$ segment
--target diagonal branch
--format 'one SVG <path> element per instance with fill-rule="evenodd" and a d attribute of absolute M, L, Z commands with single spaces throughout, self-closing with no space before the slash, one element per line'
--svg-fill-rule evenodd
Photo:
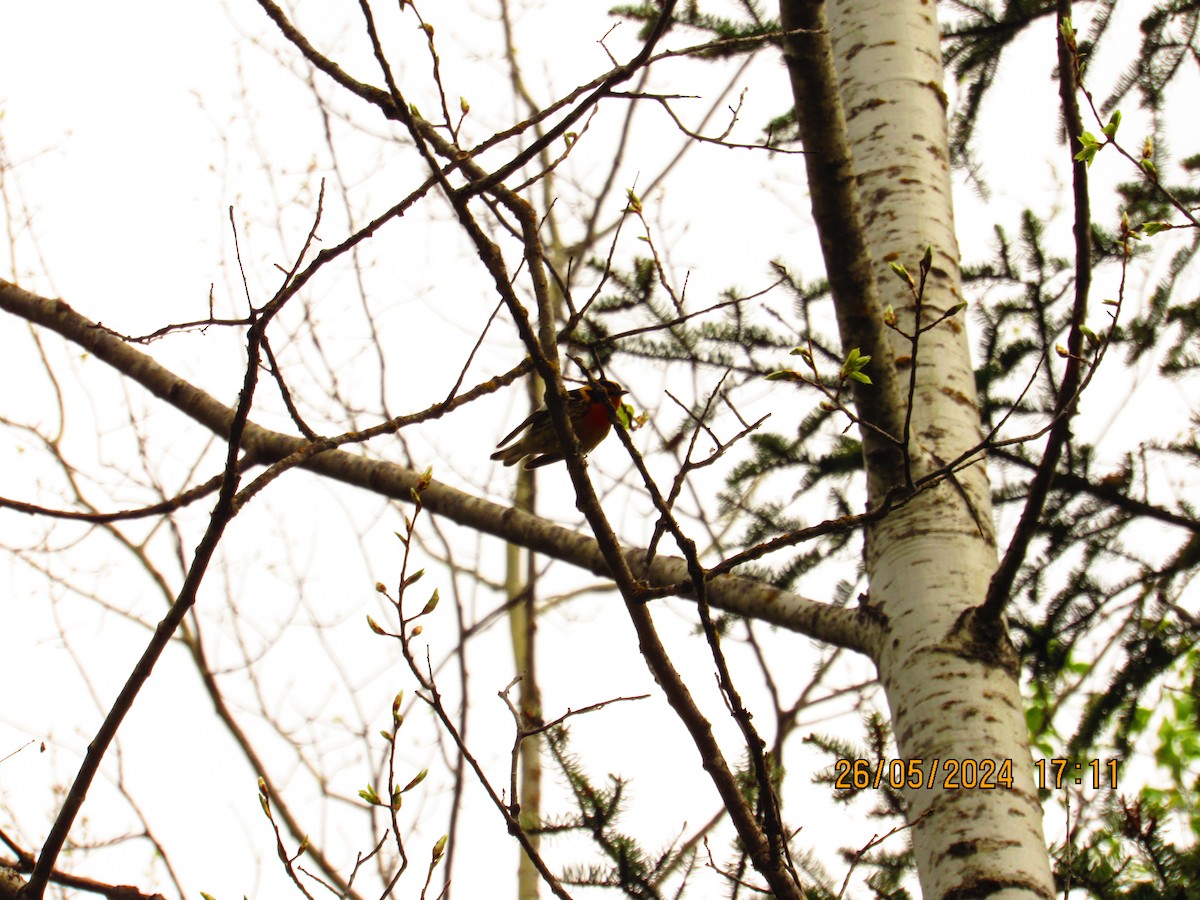
<path fill-rule="evenodd" d="M 235 496 L 240 478 L 239 448 L 249 417 L 257 384 L 264 337 L 267 326 L 289 296 L 282 291 L 256 318 L 247 335 L 247 361 L 237 408 L 230 417 L 227 432 L 228 443 L 223 477 L 216 504 L 176 599 L 157 627 L 150 641 L 118 695 L 96 735 L 89 744 L 83 762 L 50 830 L 22 896 L 31 900 L 41 900 L 58 858 L 109 746 L 164 651 L 196 601 L 199 589 L 224 533 L 238 511 Z"/>
<path fill-rule="evenodd" d="M 0 279 L 0 309 L 53 331 L 75 343 L 217 435 L 228 438 L 233 410 L 74 310 L 62 300 L 45 299 Z M 830 644 L 872 655 L 881 637 L 877 624 L 858 611 L 830 606 L 749 578 L 725 575 L 707 581 L 708 598 L 713 607 L 793 630 Z M 455 522 L 568 563 L 598 575 L 610 576 L 610 570 L 595 539 L 526 513 L 482 499 L 435 481 L 421 495 L 426 508 Z M 370 460 L 335 449 L 306 457 L 300 465 L 307 470 L 402 502 L 411 502 L 411 490 L 418 485 L 419 474 L 393 463 Z M 242 449 L 254 463 L 270 464 L 311 447 L 306 439 L 277 432 L 247 421 L 241 440 Z M 689 581 L 686 561 L 675 557 L 657 557 L 649 567 L 643 565 L 645 549 L 621 549 L 634 575 L 652 586 L 675 585 Z"/>
<path fill-rule="evenodd" d="M 1062 452 L 1070 436 L 1071 421 L 1076 410 L 1075 401 L 1081 378 L 1082 327 L 1085 318 L 1092 273 L 1090 237 L 1091 226 L 1087 166 L 1083 160 L 1073 159 L 1073 173 L 1075 261 L 1075 293 L 1065 370 L 1056 398 L 1055 422 L 1047 441 L 1041 462 L 1030 484 L 1027 499 L 1019 521 L 1005 554 L 991 580 L 981 614 L 986 618 L 998 618 L 1009 601 L 1015 579 L 1031 543 L 1048 496 Z M 1061 30 L 1070 20 L 1071 0 L 1058 0 L 1058 21 L 1060 29 L 1057 35 L 1059 84 L 1068 151 L 1073 156 L 1083 127 L 1077 95 L 1080 63 L 1074 47 L 1069 45 Z"/>

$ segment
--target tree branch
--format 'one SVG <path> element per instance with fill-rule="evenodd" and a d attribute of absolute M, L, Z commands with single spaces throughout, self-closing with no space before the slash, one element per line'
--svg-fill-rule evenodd
<path fill-rule="evenodd" d="M 95 323 L 78 314 L 65 301 L 43 298 L 0 279 L 0 309 L 53 331 L 74 342 L 217 435 L 227 438 L 234 411 Z M 880 639 L 879 627 L 855 610 L 839 609 L 745 577 L 726 575 L 708 581 L 709 601 L 714 607 L 740 615 L 752 616 L 834 645 L 873 655 Z M 451 520 L 605 577 L 611 574 L 595 539 L 514 509 L 492 503 L 435 481 L 422 494 L 426 508 Z M 305 458 L 300 467 L 390 498 L 411 502 L 410 491 L 418 485 L 419 474 L 392 463 L 367 459 L 334 449 Z M 308 440 L 272 431 L 247 420 L 240 445 L 253 463 L 269 464 L 310 447 Z M 633 574 L 654 586 L 674 585 L 688 580 L 687 562 L 675 557 L 657 557 L 649 567 L 642 565 L 645 549 L 622 548 Z"/>

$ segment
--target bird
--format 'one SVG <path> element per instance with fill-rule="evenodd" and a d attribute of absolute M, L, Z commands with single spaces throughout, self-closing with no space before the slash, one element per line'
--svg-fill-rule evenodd
<path fill-rule="evenodd" d="M 491 455 L 491 459 L 501 461 L 507 468 L 528 457 L 533 457 L 523 465 L 525 469 L 532 469 L 565 459 L 565 451 L 554 428 L 548 409 L 543 405 L 531 414 L 497 444 L 498 450 Z M 566 410 L 580 444 L 581 455 L 585 456 L 607 436 L 611 428 L 608 409 L 603 399 L 605 394 L 614 408 L 619 408 L 621 397 L 628 393 L 622 386 L 610 380 L 598 380 L 595 385 L 589 384 L 567 392 Z M 510 446 L 505 446 L 526 428 L 526 433 Z"/>

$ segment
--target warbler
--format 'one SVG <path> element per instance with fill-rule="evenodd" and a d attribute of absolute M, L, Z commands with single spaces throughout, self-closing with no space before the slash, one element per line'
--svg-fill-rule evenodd
<path fill-rule="evenodd" d="M 565 459 L 564 451 L 547 409 L 543 406 L 533 412 L 511 432 L 499 442 L 497 451 L 491 455 L 491 459 L 500 461 L 506 466 L 511 466 L 528 457 L 534 457 L 525 463 L 524 469 L 532 469 Z M 567 392 L 566 411 L 580 444 L 581 454 L 585 455 L 597 446 L 607 435 L 611 428 L 608 410 L 603 399 L 605 393 L 614 408 L 619 408 L 621 397 L 628 393 L 617 383 L 606 380 L 599 380 L 596 387 L 589 385 Z M 511 446 L 504 447 L 525 428 L 529 430 Z"/>

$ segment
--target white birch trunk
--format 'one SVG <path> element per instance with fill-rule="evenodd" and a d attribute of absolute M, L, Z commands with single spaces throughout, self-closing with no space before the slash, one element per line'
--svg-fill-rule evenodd
<path fill-rule="evenodd" d="M 979 896 L 1002 898 L 1052 897 L 1053 891 L 1018 681 L 1018 662 L 1006 638 L 973 636 L 960 616 L 983 601 L 997 559 L 986 473 L 981 463 L 957 476 L 980 522 L 978 527 L 960 490 L 948 483 L 892 514 L 869 531 L 866 554 L 870 602 L 886 619 L 888 635 L 876 659 L 902 759 L 922 759 L 927 779 L 932 760 L 956 760 L 1009 762 L 1013 788 L 945 790 L 939 773 L 933 787 L 909 791 L 913 839 L 924 897 Z M 831 0 L 828 11 L 833 52 L 867 235 L 881 301 L 894 307 L 900 327 L 912 334 L 915 305 L 904 284 L 887 268 L 890 261 L 901 262 L 915 278 L 926 246 L 933 247 L 933 266 L 925 292 L 922 320 L 928 324 L 962 299 L 952 207 L 945 99 L 935 3 L 912 0 Z M 960 314 L 920 337 L 911 444 L 913 476 L 918 477 L 979 442 L 980 422 L 965 329 L 966 314 Z M 893 331 L 891 358 L 902 392 L 907 393 L 912 345 Z M 902 472 L 867 472 L 873 501 L 904 477 Z"/>

